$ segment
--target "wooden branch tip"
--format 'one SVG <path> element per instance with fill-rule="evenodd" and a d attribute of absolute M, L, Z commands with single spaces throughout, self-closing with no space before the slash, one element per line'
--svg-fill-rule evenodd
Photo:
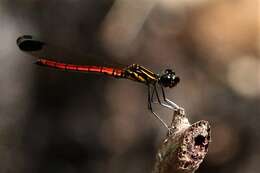
<path fill-rule="evenodd" d="M 172 123 L 172 129 L 160 147 L 156 157 L 156 161 L 153 173 L 194 173 L 199 167 L 208 151 L 208 147 L 210 142 L 211 134 L 210 126 L 208 122 L 204 120 L 199 121 L 191 125 L 189 124 L 188 120 L 185 115 L 179 113 L 174 116 Z"/>

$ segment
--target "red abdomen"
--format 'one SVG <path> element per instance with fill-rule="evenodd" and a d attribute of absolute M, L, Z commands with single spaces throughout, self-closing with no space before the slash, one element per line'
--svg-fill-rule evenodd
<path fill-rule="evenodd" d="M 38 59 L 36 62 L 37 65 L 45 66 L 47 67 L 54 68 L 67 71 L 85 72 L 88 73 L 100 73 L 115 77 L 124 77 L 124 70 L 119 68 L 106 67 L 100 66 L 79 65 L 69 64 L 57 62 L 52 60 L 42 59 Z"/>

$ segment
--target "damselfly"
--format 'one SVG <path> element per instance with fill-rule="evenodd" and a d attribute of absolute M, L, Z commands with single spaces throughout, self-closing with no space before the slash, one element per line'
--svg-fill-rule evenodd
<path fill-rule="evenodd" d="M 35 52 L 39 52 L 44 49 L 48 45 L 46 43 L 38 40 L 29 35 L 25 35 L 18 38 L 17 43 L 18 47 L 23 51 L 29 53 L 37 58 L 36 65 L 44 66 L 61 70 L 88 73 L 95 73 L 104 74 L 112 77 L 129 79 L 138 82 L 142 83 L 146 85 L 148 89 L 148 108 L 159 121 L 169 130 L 168 126 L 153 109 L 152 104 L 158 104 L 162 106 L 170 109 L 174 111 L 182 110 L 183 109 L 172 101 L 166 98 L 164 88 L 171 88 L 177 85 L 180 80 L 179 77 L 176 76 L 174 71 L 170 69 L 166 69 L 163 74 L 157 74 L 142 66 L 137 64 L 133 64 L 125 67 L 124 68 L 100 66 L 82 65 L 68 64 L 49 59 L 49 57 L 41 56 Z M 160 88 L 162 94 L 162 98 L 160 98 L 158 88 Z M 51 59 L 55 59 L 53 56 Z"/>

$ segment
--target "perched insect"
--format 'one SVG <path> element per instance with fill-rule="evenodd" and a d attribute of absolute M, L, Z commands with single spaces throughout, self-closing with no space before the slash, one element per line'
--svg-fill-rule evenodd
<path fill-rule="evenodd" d="M 115 67 L 96 66 L 86 65 L 81 65 L 69 64 L 60 62 L 53 60 L 51 60 L 47 57 L 42 56 L 37 52 L 40 52 L 47 47 L 48 47 L 46 43 L 38 40 L 29 35 L 25 35 L 17 39 L 17 44 L 20 49 L 32 55 L 38 59 L 35 64 L 48 67 L 62 70 L 69 71 L 88 73 L 96 73 L 103 74 L 117 78 L 121 78 L 128 79 L 145 84 L 148 89 L 148 108 L 159 121 L 167 128 L 168 128 L 167 124 L 159 117 L 157 113 L 154 112 L 152 105 L 152 103 L 160 104 L 161 106 L 166 107 L 174 111 L 182 109 L 176 104 L 172 101 L 166 98 L 164 88 L 172 88 L 178 84 L 180 80 L 180 78 L 176 76 L 174 71 L 170 69 L 166 69 L 163 74 L 157 74 L 142 66 L 137 64 L 132 64 L 123 68 Z M 160 87 L 162 94 L 162 98 L 159 97 L 158 87 Z M 157 101 L 154 101 L 154 94 L 155 96 Z M 51 59 L 55 59 L 53 56 Z"/>

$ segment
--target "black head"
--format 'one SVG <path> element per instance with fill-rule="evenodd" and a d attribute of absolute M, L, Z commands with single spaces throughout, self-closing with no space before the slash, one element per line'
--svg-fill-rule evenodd
<path fill-rule="evenodd" d="M 173 87 L 177 85 L 178 82 L 179 84 L 180 78 L 175 75 L 175 72 L 170 69 L 166 69 L 164 73 L 161 75 L 160 76 L 158 82 L 161 86 L 166 87 L 172 88 Z"/>

